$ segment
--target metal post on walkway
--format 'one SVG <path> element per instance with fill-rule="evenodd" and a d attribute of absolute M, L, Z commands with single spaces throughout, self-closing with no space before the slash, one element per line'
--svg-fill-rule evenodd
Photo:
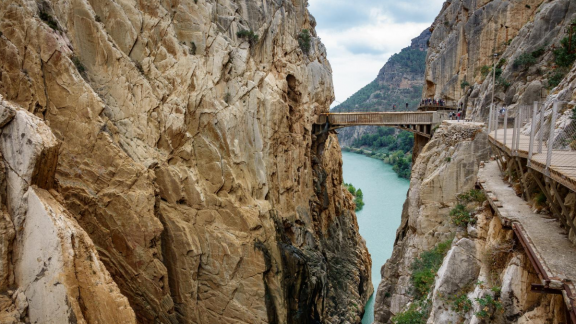
<path fill-rule="evenodd" d="M 524 111 L 522 108 L 520 111 L 520 118 L 519 118 L 517 123 L 516 140 L 516 146 L 515 144 L 516 150 L 516 155 L 518 155 L 520 140 L 521 130 L 523 122 L 524 115 Z"/>
<path fill-rule="evenodd" d="M 504 119 L 504 138 L 503 143 L 505 147 L 507 143 L 507 133 L 508 115 L 508 110 L 509 109 L 505 108 Z"/>
<path fill-rule="evenodd" d="M 491 105 L 489 110 L 488 125 L 488 134 L 490 134 L 492 130 L 492 126 L 493 110 L 493 105 Z"/>
<path fill-rule="evenodd" d="M 516 116 L 515 118 L 514 116 L 513 129 L 512 139 L 511 146 L 511 155 L 514 156 L 515 154 L 515 148 L 517 132 L 517 128 L 518 116 Z"/>
<path fill-rule="evenodd" d="M 553 110 L 551 120 L 550 130 L 547 148 L 547 157 L 545 175 L 549 177 L 550 173 L 549 169 L 551 164 L 552 155 L 553 151 L 554 135 L 556 121 L 556 117 L 558 110 L 559 102 L 555 102 L 553 108 Z"/>
<path fill-rule="evenodd" d="M 494 138 L 497 142 L 498 138 L 498 108 L 494 107 Z"/>
<path fill-rule="evenodd" d="M 545 104 L 541 105 L 540 114 L 540 118 L 539 136 L 538 153 L 542 153 L 543 144 L 544 126 L 544 116 Z"/>
<path fill-rule="evenodd" d="M 533 155 L 534 147 L 534 141 L 536 126 L 536 116 L 538 108 L 538 103 L 536 100 L 534 103 L 532 118 L 531 130 L 530 135 L 529 153 L 527 162 L 527 166 L 530 167 L 531 165 L 531 159 Z"/>

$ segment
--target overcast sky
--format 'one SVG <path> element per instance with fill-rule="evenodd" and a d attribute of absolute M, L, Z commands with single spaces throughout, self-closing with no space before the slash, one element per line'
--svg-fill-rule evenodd
<path fill-rule="evenodd" d="M 364 86 L 374 80 L 381 68 L 392 54 L 399 52 L 403 48 L 409 46 L 411 39 L 417 36 L 425 29 L 429 27 L 440 10 L 444 0 L 309 0 L 309 10 L 316 19 L 317 23 L 316 30 L 318 35 L 327 48 L 328 58 L 332 66 L 336 100 L 342 102 Z"/>

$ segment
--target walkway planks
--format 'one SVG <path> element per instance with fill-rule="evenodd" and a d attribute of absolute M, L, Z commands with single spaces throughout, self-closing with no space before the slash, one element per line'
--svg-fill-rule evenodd
<path fill-rule="evenodd" d="M 504 223 L 511 224 L 520 241 L 527 247 L 527 253 L 533 262 L 544 286 L 565 291 L 572 309 L 576 306 L 573 299 L 575 290 L 576 274 L 576 248 L 567 238 L 558 221 L 533 212 L 525 200 L 517 196 L 515 191 L 508 184 L 504 182 L 499 168 L 496 162 L 492 160 L 479 170 L 478 181 L 486 193 L 489 201 L 496 213 Z"/>
<path fill-rule="evenodd" d="M 560 183 L 576 193 L 576 152 L 553 150 L 552 155 L 551 164 L 549 169 L 551 178 Z M 504 129 L 499 129 L 495 140 L 495 132 L 491 132 L 489 135 L 490 142 L 510 155 L 514 155 L 512 151 L 512 140 L 513 134 L 512 129 L 507 129 L 506 140 L 506 144 L 504 144 Z M 546 145 L 543 145 L 542 153 L 537 153 L 537 141 L 535 141 L 533 154 L 530 167 L 534 170 L 545 175 L 546 167 L 547 154 Z M 528 158 L 530 143 L 530 136 L 520 135 L 517 153 L 519 157 Z"/>

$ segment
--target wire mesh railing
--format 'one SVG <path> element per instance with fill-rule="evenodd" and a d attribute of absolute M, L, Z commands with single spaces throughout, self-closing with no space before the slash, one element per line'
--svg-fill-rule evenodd
<path fill-rule="evenodd" d="M 531 106 L 518 106 L 509 110 L 504 107 L 492 107 L 489 114 L 488 131 L 497 142 L 502 144 L 513 156 L 521 155 L 528 158 L 528 166 L 532 167 L 533 162 L 537 164 L 548 177 L 552 165 L 561 168 L 566 172 L 572 174 L 572 167 L 576 178 L 576 110 L 573 104 L 562 102 L 555 102 L 550 110 L 536 102 Z"/>

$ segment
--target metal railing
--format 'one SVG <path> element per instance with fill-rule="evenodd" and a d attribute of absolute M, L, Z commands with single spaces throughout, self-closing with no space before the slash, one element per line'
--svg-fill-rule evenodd
<path fill-rule="evenodd" d="M 432 124 L 435 120 L 435 112 L 389 112 L 381 113 L 374 112 L 376 113 L 338 113 L 324 114 L 320 116 L 319 122 L 324 124 L 327 120 L 332 125 L 420 125 Z"/>
<path fill-rule="evenodd" d="M 491 107 L 489 114 L 488 130 L 497 143 L 501 144 L 503 149 L 508 150 L 511 155 L 526 157 L 528 166 L 542 172 L 547 176 L 550 176 L 551 166 L 570 174 L 564 176 L 570 177 L 574 175 L 570 169 L 576 170 L 576 113 L 573 106 L 562 102 L 555 102 L 550 110 L 536 102 L 531 106 L 519 106 L 510 111 L 504 108 Z"/>

